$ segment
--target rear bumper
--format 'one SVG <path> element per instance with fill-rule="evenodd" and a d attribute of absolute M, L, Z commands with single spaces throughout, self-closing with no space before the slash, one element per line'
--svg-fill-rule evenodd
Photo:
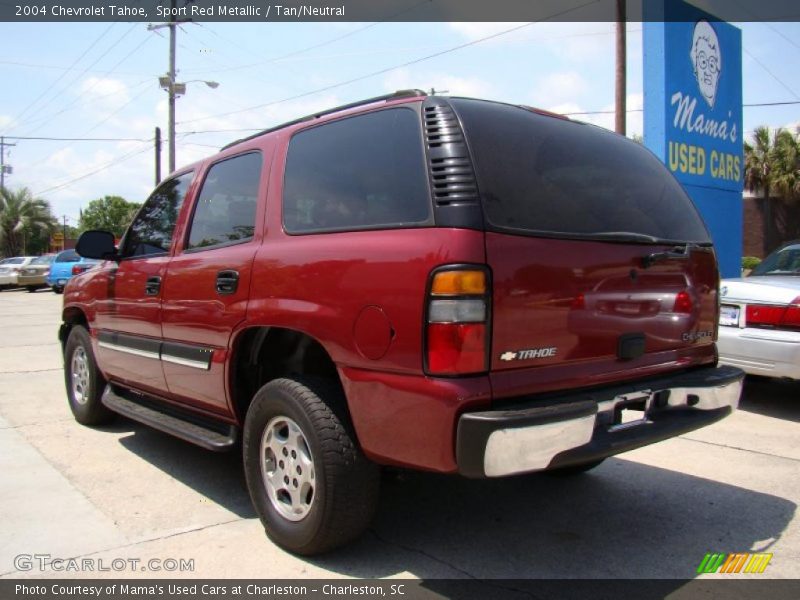
<path fill-rule="evenodd" d="M 461 474 L 472 477 L 499 477 L 584 463 L 610 456 L 685 433 L 717 421 L 728 415 L 738 406 L 744 374 L 739 368 L 724 366 L 717 368 L 705 368 L 669 377 L 655 378 L 628 385 L 550 397 L 514 401 L 501 409 L 463 414 L 458 421 L 456 448 L 458 469 Z M 622 409 L 641 410 L 642 420 L 630 423 L 621 423 Z"/>
<path fill-rule="evenodd" d="M 749 374 L 779 378 L 800 379 L 800 332 L 792 331 L 731 327 L 720 326 L 717 344 L 720 362 L 740 368 Z"/>

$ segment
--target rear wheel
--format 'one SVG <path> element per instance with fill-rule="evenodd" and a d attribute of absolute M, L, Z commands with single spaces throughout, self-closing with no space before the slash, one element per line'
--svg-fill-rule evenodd
<path fill-rule="evenodd" d="M 56 294 L 62 294 L 63 292 L 63 287 L 52 286 L 52 291 Z"/>
<path fill-rule="evenodd" d="M 244 467 L 251 498 L 268 535 L 275 543 L 292 552 L 303 555 L 315 555 L 331 550 L 356 538 L 368 527 L 376 509 L 379 489 L 379 468 L 362 455 L 343 409 L 344 397 L 335 382 L 318 379 L 285 379 L 272 380 L 258 391 L 249 407 L 245 421 L 243 443 Z"/>
<path fill-rule="evenodd" d="M 112 421 L 116 415 L 101 403 L 101 398 L 106 382 L 96 365 L 88 332 L 83 326 L 76 325 L 71 330 L 65 346 L 64 367 L 66 388 L 70 408 L 77 422 L 86 425 L 100 425 Z"/>

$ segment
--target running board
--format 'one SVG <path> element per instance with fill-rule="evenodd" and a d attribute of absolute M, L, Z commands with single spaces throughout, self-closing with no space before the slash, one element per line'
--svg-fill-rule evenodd
<path fill-rule="evenodd" d="M 209 450 L 220 452 L 230 450 L 236 443 L 238 435 L 238 428 L 229 424 L 214 422 L 208 419 L 204 419 L 193 414 L 187 414 L 185 418 L 178 413 L 178 409 L 171 409 L 172 415 L 147 405 L 157 401 L 148 402 L 147 397 L 142 397 L 142 401 L 136 401 L 118 394 L 110 384 L 106 386 L 102 398 L 102 403 L 112 411 L 166 433 Z M 208 425 L 202 424 L 204 420 Z"/>

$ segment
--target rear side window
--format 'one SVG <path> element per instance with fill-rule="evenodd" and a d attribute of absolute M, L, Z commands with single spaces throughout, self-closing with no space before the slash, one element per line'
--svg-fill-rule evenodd
<path fill-rule="evenodd" d="M 81 257 L 75 252 L 73 251 L 61 252 L 56 258 L 55 262 L 59 263 L 72 262 L 77 262 L 81 260 Z"/>
<path fill-rule="evenodd" d="M 299 132 L 292 139 L 289 145 L 284 181 L 283 202 L 284 227 L 288 233 L 301 233 L 418 226 L 431 220 L 431 211 L 419 115 L 412 109 L 396 108 L 350 117 Z"/>
<path fill-rule="evenodd" d="M 473 156 L 485 213 L 491 226 L 508 232 L 583 237 L 607 237 L 619 234 L 630 234 L 653 237 L 660 241 L 711 242 L 708 233 L 692 202 L 663 164 L 644 147 L 597 127 L 537 114 L 523 108 L 478 100 L 454 99 L 452 103 L 462 120 Z"/>
<path fill-rule="evenodd" d="M 253 237 L 255 229 L 255 219 L 262 164 L 262 157 L 260 153 L 250 153 L 225 160 L 215 164 L 208 171 L 194 211 L 187 249 L 194 249 L 211 247 L 246 241 Z"/>

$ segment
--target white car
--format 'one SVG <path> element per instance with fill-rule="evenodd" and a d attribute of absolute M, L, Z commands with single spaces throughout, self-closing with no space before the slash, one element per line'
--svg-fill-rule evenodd
<path fill-rule="evenodd" d="M 4 289 L 10 287 L 15 287 L 18 283 L 17 278 L 20 270 L 36 258 L 32 256 L 24 256 L 4 259 L 0 265 L 0 289 Z"/>
<path fill-rule="evenodd" d="M 722 280 L 720 290 L 720 309 L 718 349 L 721 363 L 739 367 L 749 374 L 780 378 L 800 379 L 800 242 L 795 241 L 780 248 L 770 255 L 746 278 Z"/>

